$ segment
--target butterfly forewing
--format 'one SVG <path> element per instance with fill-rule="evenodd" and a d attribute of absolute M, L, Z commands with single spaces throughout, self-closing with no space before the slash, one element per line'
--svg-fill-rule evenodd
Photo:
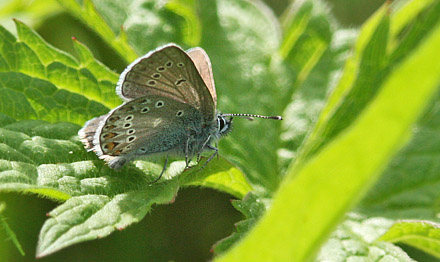
<path fill-rule="evenodd" d="M 216 107 L 217 99 L 217 97 L 215 87 L 210 59 L 209 58 L 205 51 L 201 48 L 200 47 L 196 47 L 191 49 L 187 51 L 188 56 L 191 58 L 204 82 L 210 93 L 214 103 L 215 108 Z"/>
<path fill-rule="evenodd" d="M 201 112 L 204 117 L 203 121 L 213 121 L 215 112 L 215 99 L 203 80 L 190 57 L 180 48 L 174 45 L 169 45 L 150 53 L 134 62 L 122 73 L 118 84 L 117 91 L 120 96 L 127 101 L 141 97 L 156 96 L 165 97 L 177 102 L 188 104 Z"/>
<path fill-rule="evenodd" d="M 201 122 L 202 116 L 197 109 L 187 104 L 176 101 L 167 97 L 159 96 L 147 96 L 130 101 L 113 110 L 108 116 L 101 128 L 97 143 L 101 147 L 97 150 L 104 156 L 131 156 L 151 154 L 164 152 L 176 149 L 183 146 L 189 130 L 196 128 L 194 125 Z"/>

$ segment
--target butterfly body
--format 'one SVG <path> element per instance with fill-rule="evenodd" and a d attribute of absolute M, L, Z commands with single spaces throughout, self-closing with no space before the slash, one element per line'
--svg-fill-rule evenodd
<path fill-rule="evenodd" d="M 169 44 L 151 52 L 133 62 L 121 75 L 115 91 L 125 102 L 105 115 L 89 120 L 79 132 L 81 140 L 89 151 L 94 151 L 100 158 L 105 160 L 111 168 L 118 169 L 124 166 L 128 162 L 139 157 L 159 155 L 185 157 L 186 163 L 195 156 L 199 156 L 204 150 L 211 150 L 215 151 L 207 161 L 208 163 L 219 150 L 211 145 L 223 135 L 227 134 L 230 130 L 233 116 L 262 117 L 257 115 L 223 114 L 216 112 L 216 106 L 217 100 L 210 61 L 204 50 L 200 48 L 195 48 L 185 51 L 176 45 Z M 161 176 L 166 169 L 166 161 Z M 271 117 L 262 118 L 281 119 Z"/>

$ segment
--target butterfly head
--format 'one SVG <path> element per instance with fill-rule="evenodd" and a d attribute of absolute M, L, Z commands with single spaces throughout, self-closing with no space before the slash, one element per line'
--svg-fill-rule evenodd
<path fill-rule="evenodd" d="M 228 134 L 232 129 L 232 122 L 233 116 L 227 117 L 221 114 L 218 114 L 217 117 L 217 121 L 218 125 L 217 126 L 218 130 L 217 131 L 219 136 L 224 136 Z"/>

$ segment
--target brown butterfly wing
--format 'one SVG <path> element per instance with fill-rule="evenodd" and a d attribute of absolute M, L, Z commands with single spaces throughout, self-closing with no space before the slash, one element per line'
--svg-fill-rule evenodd
<path fill-rule="evenodd" d="M 214 102 L 214 106 L 216 107 L 217 102 L 217 98 L 216 94 L 215 85 L 213 77 L 212 68 L 211 63 L 209 57 L 203 49 L 199 47 L 195 47 L 187 51 L 187 53 L 194 63 L 197 69 L 209 91 Z"/>
<path fill-rule="evenodd" d="M 201 111 L 205 122 L 209 122 L 214 119 L 215 109 L 215 104 L 214 99 L 191 58 L 178 46 L 171 44 L 151 52 L 138 59 L 127 67 L 127 69 L 121 74 L 117 88 L 117 92 L 124 100 L 129 101 L 140 97 L 157 96 L 166 97 L 179 102 L 188 104 Z"/>
<path fill-rule="evenodd" d="M 168 152 L 182 148 L 187 138 L 187 133 L 190 127 L 201 123 L 202 117 L 199 111 L 188 104 L 179 102 L 169 98 L 160 96 L 147 96 L 129 101 L 110 112 L 104 122 L 98 129 L 99 136 L 95 136 L 94 142 L 95 146 L 94 150 L 104 159 L 115 157 L 122 157 L 130 159 L 137 156 Z"/>

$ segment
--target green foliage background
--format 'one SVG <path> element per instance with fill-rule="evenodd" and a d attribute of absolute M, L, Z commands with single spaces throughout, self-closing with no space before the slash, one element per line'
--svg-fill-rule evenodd
<path fill-rule="evenodd" d="M 33 261 L 35 256 L 43 256 L 40 261 L 94 261 L 205 261 L 215 254 L 219 261 L 337 261 L 356 260 L 379 261 L 435 261 L 440 255 L 438 220 L 438 124 L 439 114 L 437 88 L 440 82 L 440 16 L 440 3 L 435 0 L 396 1 L 392 4 L 379 1 L 252 1 L 238 0 L 199 1 L 193 0 L 147 1 L 39 1 L 11 0 L 0 6 L 0 134 L 0 238 L 0 261 Z M 221 157 L 201 172 L 182 172 L 182 161 L 175 161 L 161 182 L 152 186 L 148 184 L 160 170 L 160 165 L 138 160 L 120 172 L 111 171 L 92 153 L 86 153 L 75 134 L 86 120 L 104 113 L 121 103 L 113 90 L 120 71 L 138 56 L 167 42 L 174 42 L 184 47 L 201 46 L 208 52 L 212 62 L 221 111 L 284 115 L 286 121 L 235 121 L 234 133 L 220 143 Z"/>

